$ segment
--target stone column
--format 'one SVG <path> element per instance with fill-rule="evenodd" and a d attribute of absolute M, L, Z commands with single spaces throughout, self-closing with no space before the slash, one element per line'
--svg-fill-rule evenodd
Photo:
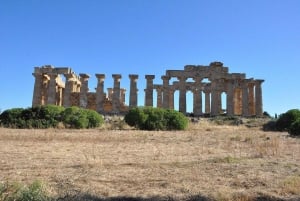
<path fill-rule="evenodd" d="M 125 99 L 126 93 L 126 89 L 125 88 L 121 88 L 120 91 L 120 103 L 124 105 L 125 105 L 125 101 L 126 97 Z"/>
<path fill-rule="evenodd" d="M 107 88 L 108 94 L 107 99 L 108 97 L 108 100 L 112 101 L 113 97 L 113 88 Z"/>
<path fill-rule="evenodd" d="M 217 112 L 218 116 L 221 112 L 222 110 L 222 97 L 221 96 L 222 92 L 221 91 L 217 91 L 217 110 L 218 114 Z"/>
<path fill-rule="evenodd" d="M 47 97 L 48 95 L 47 100 L 47 104 L 50 104 L 55 105 L 56 103 L 56 79 L 58 75 L 57 73 L 48 73 L 49 79 L 50 77 L 48 88 Z"/>
<path fill-rule="evenodd" d="M 63 98 L 63 90 L 64 90 L 63 86 L 57 86 L 57 94 L 56 98 L 57 96 L 56 105 L 61 106 L 62 106 L 63 100 L 62 96 Z"/>
<path fill-rule="evenodd" d="M 245 117 L 249 116 L 249 100 L 248 96 L 249 98 L 248 93 L 248 80 L 243 80 L 242 91 L 242 116 L 246 116 Z"/>
<path fill-rule="evenodd" d="M 87 74 L 80 74 L 80 77 L 81 85 L 79 99 L 79 106 L 83 108 L 86 108 L 88 103 L 88 99 L 87 94 L 89 90 L 88 85 L 88 79 L 91 77 Z"/>
<path fill-rule="evenodd" d="M 98 81 L 96 91 L 96 110 L 101 113 L 102 112 L 104 112 L 104 102 L 105 98 L 104 89 L 104 84 L 105 74 L 95 74 L 97 78 Z"/>
<path fill-rule="evenodd" d="M 227 80 L 227 101 L 226 99 L 227 105 L 226 107 L 227 115 L 230 116 L 234 115 L 234 110 L 233 95 L 234 93 L 233 84 L 232 80 Z"/>
<path fill-rule="evenodd" d="M 256 112 L 256 116 L 263 116 L 263 108 L 262 95 L 262 91 L 261 84 L 265 81 L 263 80 L 255 80 L 255 104 Z"/>
<path fill-rule="evenodd" d="M 114 80 L 113 96 L 112 103 L 112 112 L 117 113 L 121 112 L 120 111 L 120 84 L 121 74 L 113 74 L 112 76 Z"/>
<path fill-rule="evenodd" d="M 32 107 L 34 107 L 40 105 L 41 105 L 42 101 L 42 96 L 43 80 L 43 75 L 40 73 L 33 73 L 31 74 L 35 77 L 34 90 L 33 94 Z"/>
<path fill-rule="evenodd" d="M 234 93 L 234 115 L 242 115 L 242 91 L 241 93 L 242 89 L 240 88 L 235 88 Z"/>
<path fill-rule="evenodd" d="M 197 89 L 194 89 L 193 92 L 193 102 L 194 100 L 193 107 L 193 112 L 195 116 L 199 116 L 202 115 L 202 96 L 201 92 L 202 94 L 201 90 Z"/>
<path fill-rule="evenodd" d="M 211 84 L 211 115 L 214 116 L 218 115 L 219 113 L 218 108 L 219 110 L 218 101 L 218 91 L 216 89 L 217 85 L 216 80 L 213 80 Z"/>
<path fill-rule="evenodd" d="M 170 109 L 174 109 L 174 94 L 175 90 L 174 89 L 170 89 L 169 92 L 169 107 Z"/>
<path fill-rule="evenodd" d="M 179 111 L 183 113 L 184 114 L 186 114 L 186 80 L 187 78 L 183 76 L 179 76 L 181 77 L 178 77 L 179 83 Z"/>
<path fill-rule="evenodd" d="M 152 108 L 153 104 L 153 79 L 156 77 L 153 75 L 145 75 L 146 80 L 147 80 L 145 92 L 145 106 L 151 106 Z"/>
<path fill-rule="evenodd" d="M 136 107 L 138 102 L 137 92 L 138 92 L 137 86 L 137 82 L 138 76 L 137 74 L 131 74 L 129 75 L 130 81 L 130 92 L 129 103 L 129 107 Z"/>
<path fill-rule="evenodd" d="M 161 76 L 161 77 L 163 81 L 163 108 L 168 109 L 169 107 L 169 83 L 170 77 L 166 76 Z"/>
<path fill-rule="evenodd" d="M 162 87 L 161 86 L 157 86 L 156 88 L 157 92 L 157 107 L 160 108 L 162 107 Z"/>
<path fill-rule="evenodd" d="M 251 82 L 248 84 L 249 98 L 248 96 L 249 100 L 249 111 L 250 115 L 253 115 L 251 116 L 255 115 L 255 102 L 254 89 L 255 83 Z"/>
<path fill-rule="evenodd" d="M 81 89 L 81 83 L 79 80 L 77 83 L 76 81 L 76 86 L 73 87 L 75 87 L 74 91 L 75 90 L 74 92 L 78 92 L 79 93 Z M 80 81 L 80 76 L 79 79 Z"/>
<path fill-rule="evenodd" d="M 43 73 L 42 80 L 42 87 L 41 92 L 42 90 L 41 99 L 41 105 L 45 105 L 47 104 L 48 96 L 48 91 L 49 81 L 50 79 L 48 75 L 44 74 Z"/>
<path fill-rule="evenodd" d="M 70 101 L 71 94 L 74 90 L 75 86 L 74 88 L 75 82 L 73 74 L 65 74 L 66 81 L 64 93 L 63 98 L 63 106 L 66 107 L 70 107 L 71 105 L 71 99 Z"/>
<path fill-rule="evenodd" d="M 204 91 L 205 97 L 205 114 L 210 114 L 211 113 L 210 102 L 210 91 L 206 90 Z"/>

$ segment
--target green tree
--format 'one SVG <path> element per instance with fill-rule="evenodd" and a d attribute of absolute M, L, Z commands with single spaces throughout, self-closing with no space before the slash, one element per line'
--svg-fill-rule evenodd
<path fill-rule="evenodd" d="M 300 110 L 298 109 L 293 109 L 289 110 L 285 113 L 281 114 L 276 122 L 276 129 L 279 131 L 288 131 L 293 122 L 300 118 Z"/>
<path fill-rule="evenodd" d="M 289 131 L 289 134 L 296 136 L 300 136 L 300 118 L 299 118 L 293 122 L 290 127 L 288 133 Z"/>

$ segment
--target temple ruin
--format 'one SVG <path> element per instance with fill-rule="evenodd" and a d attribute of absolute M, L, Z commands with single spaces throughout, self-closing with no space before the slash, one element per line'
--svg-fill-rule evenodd
<path fill-rule="evenodd" d="M 179 111 L 186 114 L 187 108 L 187 99 L 186 95 L 189 90 L 193 93 L 193 114 L 196 116 L 204 116 L 202 115 L 214 116 L 222 114 L 230 115 L 251 116 L 263 116 L 262 88 L 261 86 L 264 81 L 260 79 L 246 78 L 246 75 L 242 73 L 229 73 L 228 67 L 224 67 L 222 62 L 212 62 L 209 66 L 197 65 L 188 65 L 184 66 L 184 70 L 166 70 L 165 75 L 161 76 L 162 84 L 154 84 L 155 75 L 145 75 L 146 82 L 145 97 L 145 106 L 154 106 L 154 90 L 156 90 L 156 106 L 158 107 L 174 109 L 174 93 L 179 90 Z M 51 104 L 67 107 L 72 106 L 77 106 L 95 110 L 103 114 L 115 114 L 127 112 L 129 108 L 138 106 L 138 90 L 137 81 L 139 77 L 137 74 L 130 74 L 129 105 L 125 105 L 125 100 L 126 88 L 120 88 L 121 74 L 113 74 L 113 88 L 104 89 L 105 74 L 95 74 L 98 82 L 95 92 L 90 92 L 88 86 L 88 81 L 90 77 L 88 74 L 75 74 L 71 68 L 65 67 L 54 67 L 49 65 L 39 67 L 35 67 L 33 75 L 35 79 L 32 106 Z M 222 110 L 222 93 L 226 94 L 226 108 Z M 178 81 L 169 82 L 173 78 L 177 78 Z M 186 81 L 190 78 L 194 81 Z"/>

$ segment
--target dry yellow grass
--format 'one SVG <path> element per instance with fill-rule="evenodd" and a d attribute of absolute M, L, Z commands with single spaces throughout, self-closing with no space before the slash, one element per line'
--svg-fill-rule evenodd
<path fill-rule="evenodd" d="M 160 196 L 183 197 L 191 195 L 201 195 L 214 198 L 218 200 L 249 200 L 259 195 L 264 195 L 282 198 L 300 198 L 300 138 L 289 138 L 287 133 L 264 132 L 256 128 L 247 128 L 243 126 L 226 126 L 214 125 L 205 121 L 200 121 L 199 123 L 191 125 L 187 131 L 154 131 L 118 130 L 114 131 L 101 129 L 87 130 L 67 130 L 61 129 L 33 130 L 19 130 L 0 128 L 0 181 L 20 182 L 25 183 L 37 180 L 45 182 L 54 194 L 84 192 L 101 197 L 127 196 L 132 197 L 147 197 Z"/>

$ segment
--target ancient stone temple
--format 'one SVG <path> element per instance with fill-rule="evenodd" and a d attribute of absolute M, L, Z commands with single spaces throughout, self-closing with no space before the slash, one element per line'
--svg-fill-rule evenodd
<path fill-rule="evenodd" d="M 179 90 L 179 111 L 186 114 L 187 108 L 187 91 L 193 92 L 193 115 L 198 116 L 206 115 L 213 116 L 222 114 L 246 116 L 262 116 L 263 113 L 262 90 L 261 84 L 265 81 L 260 79 L 246 78 L 246 75 L 242 73 L 229 73 L 228 67 L 224 67 L 222 62 L 212 62 L 209 66 L 195 65 L 186 65 L 183 70 L 166 70 L 165 75 L 161 76 L 162 84 L 154 84 L 155 75 L 145 75 L 146 82 L 145 97 L 145 106 L 154 106 L 154 90 L 156 90 L 156 106 L 158 107 L 174 109 L 174 93 Z M 98 82 L 95 92 L 90 92 L 88 86 L 88 81 L 90 77 L 88 74 L 75 74 L 70 67 L 54 67 L 50 65 L 35 67 L 33 75 L 35 79 L 32 106 L 51 104 L 67 107 L 74 106 L 96 110 L 100 113 L 113 113 L 113 114 L 126 112 L 129 108 L 138 106 L 138 90 L 137 81 L 139 76 L 135 74 L 130 74 L 129 105 L 125 104 L 125 99 L 126 89 L 121 87 L 120 83 L 122 76 L 121 74 L 112 74 L 113 87 L 104 89 L 105 74 L 95 74 Z M 222 100 L 222 94 L 225 94 L 226 100 Z M 178 79 L 170 83 L 173 78 Z M 193 81 L 186 81 L 191 78 Z M 221 104 L 226 101 L 226 105 Z"/>

